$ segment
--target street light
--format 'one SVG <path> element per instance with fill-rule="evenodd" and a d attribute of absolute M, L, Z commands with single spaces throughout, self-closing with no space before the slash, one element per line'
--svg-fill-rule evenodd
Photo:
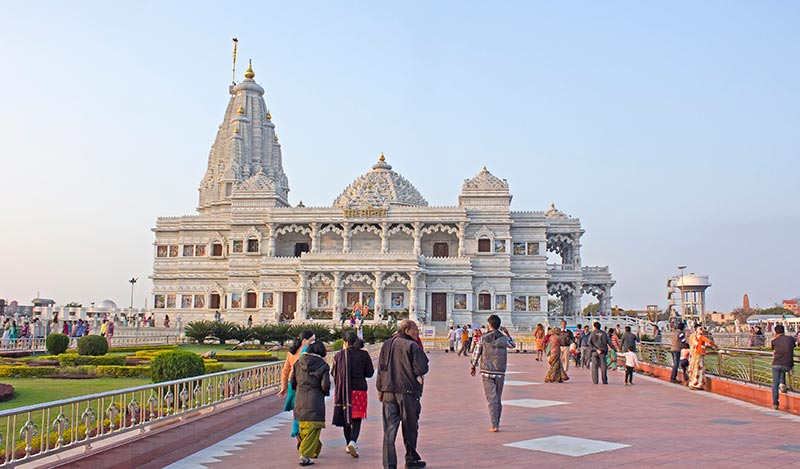
<path fill-rule="evenodd" d="M 131 296 L 130 307 L 131 311 L 133 310 L 134 294 L 134 288 L 135 284 L 138 280 L 139 279 L 134 277 L 129 280 L 129 283 L 131 283 Z"/>
<path fill-rule="evenodd" d="M 684 270 L 688 267 L 685 265 L 679 265 L 678 268 L 681 272 L 680 281 L 680 287 L 679 287 L 681 298 L 681 321 L 686 321 L 685 316 L 686 311 L 684 305 L 684 293 L 681 287 L 683 286 L 683 282 Z"/>

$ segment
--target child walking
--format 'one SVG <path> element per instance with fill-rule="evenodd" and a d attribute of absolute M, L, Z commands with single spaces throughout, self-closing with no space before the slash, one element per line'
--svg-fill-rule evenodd
<path fill-rule="evenodd" d="M 688 343 L 683 343 L 682 348 L 680 354 L 680 358 L 679 365 L 682 371 L 683 375 L 683 383 L 688 386 L 689 380 L 687 371 L 689 366 L 690 347 Z"/>
<path fill-rule="evenodd" d="M 625 358 L 625 386 L 632 385 L 633 376 L 635 368 L 639 363 L 636 353 L 633 346 L 629 346 L 629 350 L 619 355 Z"/>

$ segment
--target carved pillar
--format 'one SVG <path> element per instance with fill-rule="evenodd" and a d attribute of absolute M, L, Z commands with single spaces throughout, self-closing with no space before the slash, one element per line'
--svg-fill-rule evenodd
<path fill-rule="evenodd" d="M 312 231 L 311 236 L 311 253 L 315 253 L 319 252 L 319 240 L 318 223 L 312 222 L 310 225 Z"/>
<path fill-rule="evenodd" d="M 579 284 L 575 284 L 574 289 L 571 295 L 572 299 L 571 304 L 571 310 L 569 311 L 569 315 L 574 316 L 578 316 L 581 312 L 581 304 L 582 286 Z"/>
<path fill-rule="evenodd" d="M 611 308 L 613 307 L 612 304 L 611 285 L 609 284 L 604 287 L 604 289 L 603 294 L 605 302 L 606 310 L 606 312 L 610 314 Z"/>
<path fill-rule="evenodd" d="M 422 223 L 420 222 L 413 223 L 414 233 L 414 255 L 417 256 L 421 255 L 421 235 Z"/>
<path fill-rule="evenodd" d="M 420 319 L 418 315 L 417 298 L 417 282 L 418 272 L 410 272 L 409 275 L 410 279 L 409 286 L 409 319 L 416 321 Z"/>
<path fill-rule="evenodd" d="M 339 270 L 333 273 L 334 282 L 333 285 L 333 319 L 336 323 L 340 320 L 340 316 L 343 309 L 342 306 L 342 274 Z"/>
<path fill-rule="evenodd" d="M 350 223 L 346 222 L 342 224 L 343 230 L 342 236 L 343 238 L 343 250 L 342 252 L 346 254 L 350 252 Z"/>
<path fill-rule="evenodd" d="M 575 265 L 579 267 L 581 266 L 581 261 L 580 250 L 581 246 L 580 241 L 580 234 L 576 234 L 574 238 L 574 242 L 572 258 Z"/>
<path fill-rule="evenodd" d="M 389 249 L 389 242 L 388 227 L 389 229 L 388 223 L 384 222 L 385 223 L 381 223 L 381 253 L 388 253 Z"/>
<path fill-rule="evenodd" d="M 466 224 L 463 222 L 458 222 L 458 257 L 465 257 L 465 230 Z"/>
<path fill-rule="evenodd" d="M 273 257 L 276 255 L 276 233 L 277 225 L 273 223 L 269 223 L 267 226 L 269 229 L 268 252 L 267 253 L 268 256 Z"/>
<path fill-rule="evenodd" d="M 383 305 L 383 289 L 382 282 L 383 272 L 379 271 L 373 272 L 374 277 L 374 281 L 373 286 L 375 293 L 375 298 L 374 317 L 377 319 L 382 319 L 383 317 L 384 306 Z"/>
<path fill-rule="evenodd" d="M 308 272 L 299 272 L 300 279 L 298 297 L 298 313 L 295 318 L 297 320 L 307 320 L 308 302 L 309 287 L 308 284 Z"/>

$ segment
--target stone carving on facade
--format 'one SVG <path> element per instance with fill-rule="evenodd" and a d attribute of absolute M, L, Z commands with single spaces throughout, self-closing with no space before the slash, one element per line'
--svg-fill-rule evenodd
<path fill-rule="evenodd" d="M 392 236 L 398 233 L 402 232 L 410 236 L 414 237 L 414 230 L 409 225 L 405 224 L 397 224 L 388 230 L 388 236 Z"/>
<path fill-rule="evenodd" d="M 324 235 L 331 232 L 334 233 L 338 234 L 339 236 L 343 236 L 344 230 L 337 225 L 335 224 L 325 224 L 319 231 L 319 235 Z"/>
<path fill-rule="evenodd" d="M 323 273 L 318 273 L 312 277 L 308 280 L 309 285 L 317 285 L 328 286 L 330 287 L 334 285 L 334 281 L 333 277 L 327 274 Z"/>
<path fill-rule="evenodd" d="M 345 276 L 342 282 L 345 285 L 356 282 L 360 282 L 370 284 L 374 283 L 374 276 L 368 275 L 361 273 L 352 273 Z"/>
<path fill-rule="evenodd" d="M 572 218 L 556 208 L 553 202 L 550 207 L 545 213 L 546 218 L 551 219 L 567 219 Z"/>
<path fill-rule="evenodd" d="M 286 225 L 279 228 L 275 230 L 276 236 L 289 233 L 294 232 L 311 236 L 312 231 L 309 227 L 301 225 L 295 224 L 289 224 L 291 225 Z"/>
<path fill-rule="evenodd" d="M 381 287 L 385 287 L 393 282 L 397 282 L 407 287 L 410 285 L 410 279 L 398 273 L 394 273 L 384 278 L 381 283 Z"/>
<path fill-rule="evenodd" d="M 425 226 L 421 231 L 421 234 L 428 234 L 436 232 L 448 233 L 451 234 L 458 235 L 460 231 L 456 227 L 439 223 L 439 224 Z"/>
<path fill-rule="evenodd" d="M 355 235 L 359 233 L 366 232 L 372 233 L 378 236 L 382 236 L 382 230 L 376 226 L 371 224 L 360 224 L 351 229 L 350 234 Z"/>
<path fill-rule="evenodd" d="M 275 182 L 269 178 L 263 168 L 260 168 L 257 173 L 240 183 L 239 183 L 237 187 L 239 191 L 254 192 L 275 190 Z"/>
<path fill-rule="evenodd" d="M 391 205 L 418 206 L 428 206 L 427 202 L 415 187 L 404 177 L 392 170 L 392 166 L 385 162 L 382 154 L 381 160 L 373 166 L 372 171 L 366 173 L 358 178 L 346 188 L 334 201 L 333 206 L 343 208 L 387 208 Z"/>
<path fill-rule="evenodd" d="M 481 226 L 475 233 L 473 237 L 475 239 L 487 238 L 494 239 L 495 237 L 495 233 L 487 227 L 485 226 Z"/>
<path fill-rule="evenodd" d="M 481 191 L 508 191 L 509 187 L 507 181 L 499 178 L 490 173 L 484 165 L 482 170 L 471 179 L 465 179 L 462 188 L 462 192 Z"/>

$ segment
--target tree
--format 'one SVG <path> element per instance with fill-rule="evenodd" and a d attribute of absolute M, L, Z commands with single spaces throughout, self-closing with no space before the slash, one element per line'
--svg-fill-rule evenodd
<path fill-rule="evenodd" d="M 560 314 L 563 310 L 563 302 L 559 299 L 548 299 L 548 311 L 549 313 Z"/>
<path fill-rule="evenodd" d="M 590 316 L 597 315 L 599 311 L 599 302 L 592 302 L 594 303 L 589 303 L 583 310 L 583 314 L 586 316 Z"/>
<path fill-rule="evenodd" d="M 756 311 L 752 309 L 748 308 L 738 307 L 731 312 L 731 313 L 736 321 L 737 319 L 740 324 L 745 324 L 748 317 L 756 313 Z"/>

